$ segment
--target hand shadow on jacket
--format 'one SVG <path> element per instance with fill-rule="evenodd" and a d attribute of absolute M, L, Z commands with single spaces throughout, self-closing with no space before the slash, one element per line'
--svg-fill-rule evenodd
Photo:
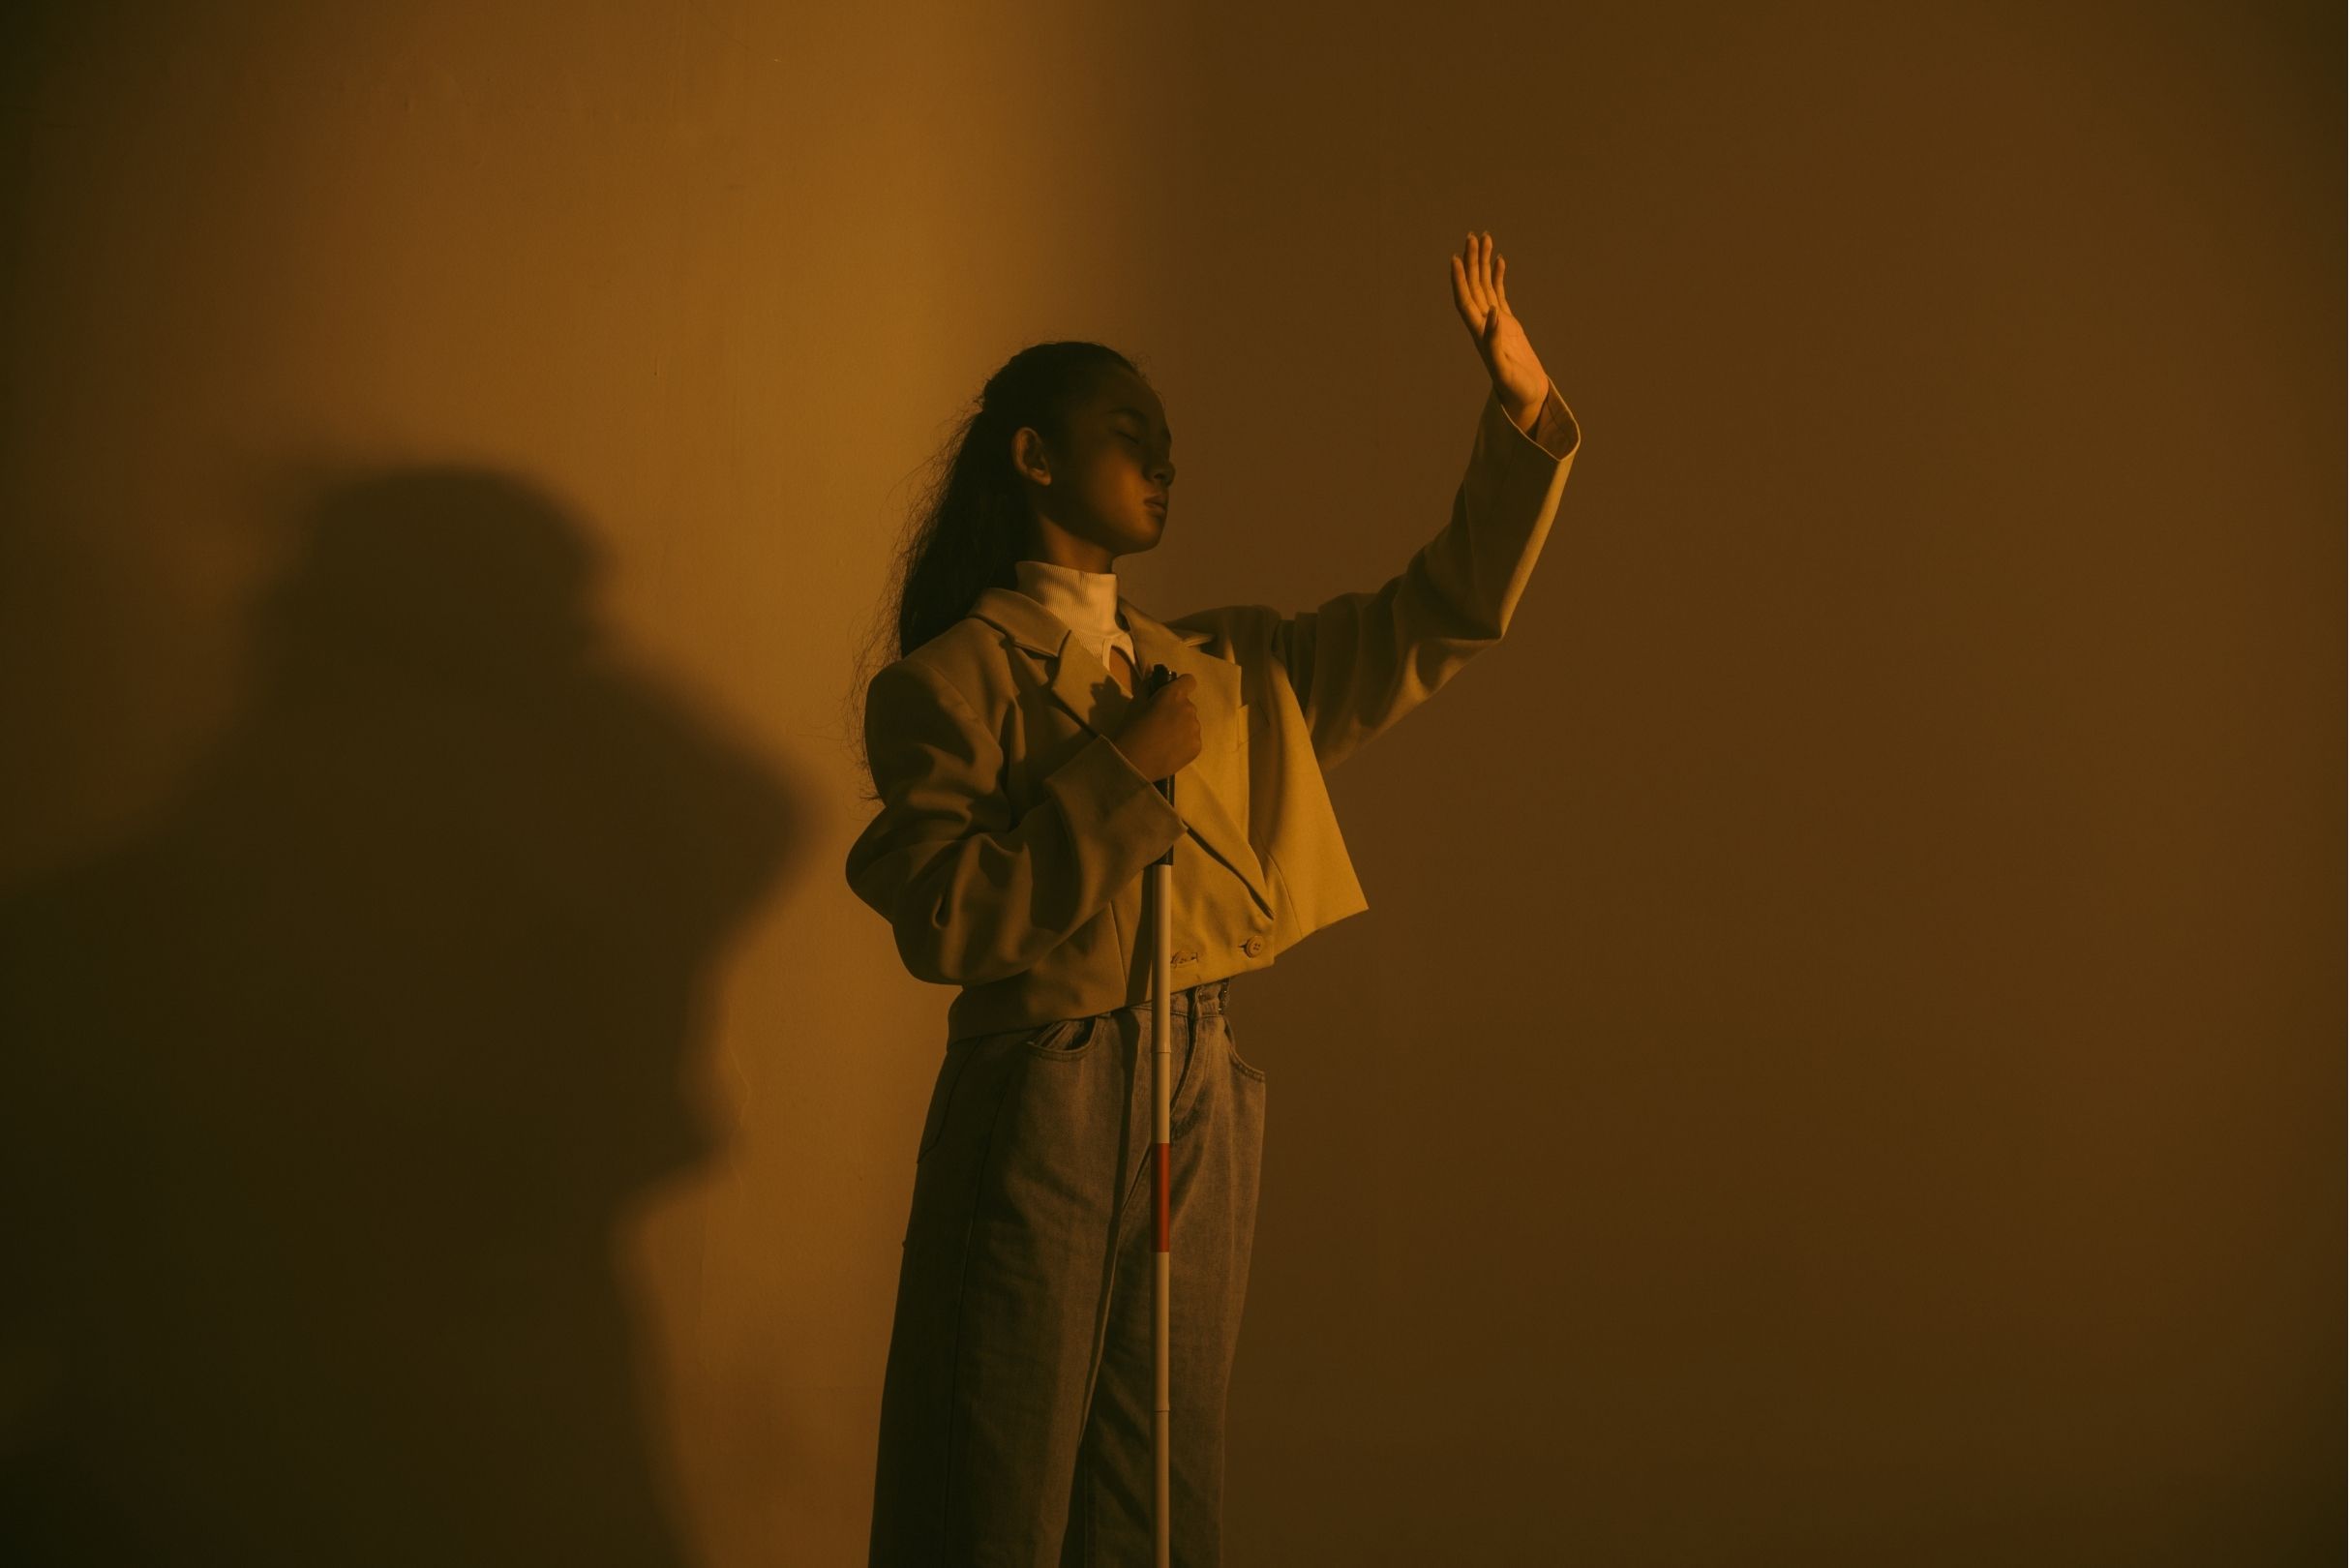
<path fill-rule="evenodd" d="M 637 1331 L 615 1272 L 614 1228 L 626 1207 L 708 1159 L 716 1139 L 684 1093 L 723 946 L 798 853 L 782 781 L 603 645 L 588 594 L 602 564 L 587 535 L 531 486 L 491 470 L 424 467 L 324 485 L 302 507 L 295 562 L 256 610 L 252 700 L 161 818 L 98 859 L 15 887 L 0 904 L 0 1126 L 10 1300 L 0 1310 L 1 1554 L 14 1562 L 471 1563 L 685 1561 L 640 1407 Z"/>

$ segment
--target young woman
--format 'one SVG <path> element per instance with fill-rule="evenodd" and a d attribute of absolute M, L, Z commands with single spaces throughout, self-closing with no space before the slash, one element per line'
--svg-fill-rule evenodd
<path fill-rule="evenodd" d="M 1142 871 L 1171 851 L 1170 1539 L 1176 1563 L 1215 1564 L 1220 1554 L 1225 1396 L 1246 1290 L 1257 1195 L 1266 1074 L 1240 1055 L 1228 1007 L 1230 977 L 1265 966 L 1311 931 L 1366 909 L 1322 778 L 1502 636 L 1553 519 L 1581 432 L 1510 309 L 1490 234 L 1472 233 L 1451 264 L 1454 300 L 1492 381 L 1449 523 L 1393 580 L 1296 615 L 1238 604 L 1161 622 L 1117 591 L 1114 559 L 1160 543 L 1176 471 L 1163 405 L 1127 358 L 1095 343 L 1049 343 L 1023 349 L 990 378 L 906 551 L 894 619 L 898 656 L 865 685 L 863 736 L 879 811 L 848 852 L 847 881 L 891 926 L 902 962 L 917 979 L 952 986 L 946 1051 L 921 1130 L 883 1397 L 871 1564 L 1126 1564 L 1150 1560 L 1153 1525 L 1153 938 L 1142 926 Z M 1138 701 L 1138 677 L 1160 664 L 1174 682 Z"/>

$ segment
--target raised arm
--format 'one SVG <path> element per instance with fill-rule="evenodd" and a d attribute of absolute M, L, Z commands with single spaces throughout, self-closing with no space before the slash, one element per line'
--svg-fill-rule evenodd
<path fill-rule="evenodd" d="M 1105 736 L 1094 736 L 1039 785 L 1043 797 L 1014 823 L 1000 784 L 1005 757 L 995 737 L 952 686 L 921 666 L 902 660 L 880 671 L 866 691 L 865 739 L 883 807 L 850 848 L 845 872 L 854 891 L 890 921 L 904 965 L 918 979 L 936 983 L 977 985 L 1027 970 L 1094 917 L 1183 835 L 1184 821 L 1174 808 Z"/>
<path fill-rule="evenodd" d="M 1479 418 L 1469 461 L 1445 528 L 1395 577 L 1373 591 L 1342 593 L 1311 612 L 1278 618 L 1271 628 L 1272 651 L 1288 673 L 1323 769 L 1332 769 L 1443 685 L 1471 655 L 1502 638 L 1555 515 L 1580 435 L 1579 426 L 1538 358 L 1503 289 L 1506 262 L 1495 252 L 1490 232 L 1474 231 L 1450 262 L 1453 300 L 1492 384 Z"/>
<path fill-rule="evenodd" d="M 1288 676 L 1323 770 L 1333 769 L 1444 685 L 1471 656 L 1502 639 L 1554 518 L 1581 431 L 1555 387 L 1547 387 L 1529 437 L 1507 416 L 1497 395 L 1489 395 L 1482 408 L 1470 458 L 1446 525 L 1399 573 L 1376 589 L 1342 593 L 1309 611 L 1277 618 L 1270 628 L 1272 651 Z"/>

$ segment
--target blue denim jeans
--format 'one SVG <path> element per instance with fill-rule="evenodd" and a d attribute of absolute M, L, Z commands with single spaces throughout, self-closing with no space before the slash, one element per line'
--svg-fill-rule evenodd
<path fill-rule="evenodd" d="M 950 1042 L 922 1127 L 885 1379 L 869 1561 L 873 1568 L 1119 1568 L 1152 1561 L 1154 1231 L 1153 1011 L 1148 1005 Z M 1220 1563 L 1225 1398 L 1245 1299 L 1258 1192 L 1266 1076 L 1237 1054 L 1225 1006 L 1228 979 L 1172 992 L 1169 1367 L 1172 1561 L 1200 1568 Z"/>

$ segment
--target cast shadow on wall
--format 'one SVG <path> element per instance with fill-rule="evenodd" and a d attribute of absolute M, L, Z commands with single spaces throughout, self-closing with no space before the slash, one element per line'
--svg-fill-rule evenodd
<path fill-rule="evenodd" d="M 493 471 L 402 470 L 327 487 L 307 510 L 298 559 L 258 609 L 250 704 L 163 817 L 100 859 L 13 890 L 0 908 L 0 1117 L 9 1288 L 0 1312 L 0 1558 L 20 1563 L 668 1564 L 688 1561 L 641 1409 L 643 1334 L 615 1268 L 614 1226 L 626 1208 L 708 1160 L 720 1138 L 688 1095 L 727 942 L 799 856 L 792 798 L 774 773 L 603 646 L 589 592 L 600 564 L 588 537 L 530 486 Z"/>

